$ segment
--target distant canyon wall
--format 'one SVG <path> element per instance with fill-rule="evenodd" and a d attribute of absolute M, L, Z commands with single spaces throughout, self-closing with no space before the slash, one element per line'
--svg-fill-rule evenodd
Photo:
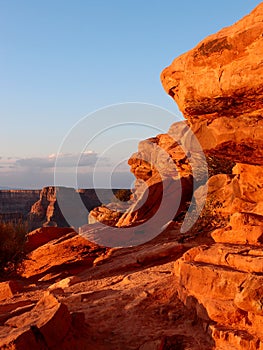
<path fill-rule="evenodd" d="M 57 188 L 50 186 L 51 187 L 46 187 L 41 190 L 0 190 L 0 220 L 4 222 L 17 222 L 20 220 L 28 222 L 30 229 L 34 229 L 43 226 L 51 226 L 68 227 L 69 224 L 63 215 L 59 207 L 57 199 L 57 191 L 63 191 L 64 196 L 66 193 L 67 209 L 73 212 L 77 210 L 74 200 L 78 195 L 80 197 L 85 207 L 89 211 L 103 203 L 101 202 L 107 203 L 111 201 L 115 192 L 116 194 L 117 189 L 82 189 L 76 190 L 72 188 L 65 188 L 61 187 Z M 82 213 L 76 212 L 74 215 L 78 224 L 81 226 L 87 223 L 87 211 L 80 212 Z"/>
<path fill-rule="evenodd" d="M 10 222 L 8 221 L 14 222 L 20 220 L 20 219 L 25 220 L 27 216 L 30 211 L 32 206 L 39 198 L 41 190 L 0 190 L 0 220 L 6 222 Z"/>

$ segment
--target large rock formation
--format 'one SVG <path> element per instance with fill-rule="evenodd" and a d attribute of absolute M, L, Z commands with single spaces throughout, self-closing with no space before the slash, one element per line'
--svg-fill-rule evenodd
<path fill-rule="evenodd" d="M 173 61 L 171 65 L 162 72 L 161 78 L 164 88 L 177 103 L 186 118 L 191 122 L 192 128 L 202 145 L 203 149 L 230 158 L 235 161 L 252 164 L 263 164 L 262 151 L 262 138 L 263 74 L 263 43 L 262 28 L 263 24 L 262 3 L 251 13 L 233 26 L 224 29 L 204 40 L 193 49 Z"/>
<path fill-rule="evenodd" d="M 237 163 L 233 170 L 233 175 L 217 175 L 209 179 L 208 183 L 195 193 L 197 203 L 207 195 L 203 190 L 208 190 L 207 202 L 213 201 L 219 214 L 230 217 L 227 226 L 218 229 L 211 234 L 216 243 L 211 247 L 207 246 L 196 248 L 187 252 L 176 264 L 175 272 L 180 284 L 180 297 L 189 307 L 195 309 L 198 316 L 205 323 L 215 342 L 218 349 L 263 349 L 263 333 L 259 326 L 262 322 L 261 301 L 263 297 L 263 291 L 261 287 L 263 275 L 262 263 L 263 207 L 262 181 L 263 167 L 263 36 L 263 4 L 260 4 L 254 11 L 234 25 L 208 37 L 193 49 L 173 61 L 172 65 L 163 71 L 161 77 L 164 88 L 177 103 L 205 151 L 209 155 L 214 154 L 223 159 L 228 158 Z"/>
<path fill-rule="evenodd" d="M 38 230 L 33 232 L 28 235 L 28 240 L 25 246 L 25 251 L 28 253 L 26 259 L 20 264 L 19 273 L 22 277 L 27 278 L 39 279 L 50 272 L 53 275 L 62 273 L 63 274 L 71 272 L 81 271 L 84 269 L 93 265 L 93 261 L 99 256 L 107 251 L 105 247 L 100 247 L 81 236 L 71 229 L 67 228 L 47 227 L 49 228 L 42 228 L 39 235 Z M 42 233 L 43 237 L 39 237 Z"/>
<path fill-rule="evenodd" d="M 181 212 L 185 211 L 193 193 L 193 173 L 199 174 L 199 180 L 206 175 L 202 173 L 201 165 L 204 163 L 204 158 L 197 147 L 186 152 L 185 149 L 185 141 L 183 136 L 189 128 L 186 123 L 179 122 L 172 125 L 167 134 L 161 134 L 149 139 L 140 142 L 138 148 L 138 152 L 134 153 L 128 162 L 132 171 L 136 178 L 135 187 L 130 201 L 125 205 L 115 206 L 112 204 L 92 210 L 89 217 L 89 223 L 99 221 L 107 225 L 122 227 L 136 226 L 151 221 L 151 225 L 146 230 L 151 230 L 154 226 L 157 234 L 161 232 L 161 227 L 178 216 Z M 191 132 L 188 137 L 192 138 Z"/>

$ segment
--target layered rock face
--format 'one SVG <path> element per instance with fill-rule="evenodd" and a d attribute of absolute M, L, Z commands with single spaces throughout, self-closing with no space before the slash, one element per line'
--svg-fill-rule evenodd
<path fill-rule="evenodd" d="M 20 219 L 25 220 L 30 210 L 32 205 L 38 200 L 40 192 L 39 190 L 0 190 L 0 219 L 5 222 L 10 222 L 10 221 L 14 222 L 20 220 Z"/>
<path fill-rule="evenodd" d="M 263 270 L 262 265 L 263 201 L 263 142 L 263 4 L 260 4 L 254 11 L 234 25 L 208 37 L 193 49 L 173 61 L 172 65 L 163 71 L 161 77 L 164 88 L 178 104 L 207 155 L 215 155 L 223 159 L 228 158 L 237 163 L 233 170 L 233 175 L 217 175 L 211 178 L 205 186 L 208 191 L 207 201 L 213 199 L 218 207 L 218 212 L 231 218 L 226 226 L 218 229 L 211 234 L 216 243 L 212 246 L 204 246 L 190 250 L 176 263 L 175 273 L 181 285 L 180 292 L 181 299 L 197 312 L 211 334 L 218 349 L 263 349 L 262 319 L 262 304 L 263 293 L 262 286 Z M 204 186 L 195 193 L 197 203 L 206 195 Z"/>
<path fill-rule="evenodd" d="M 199 44 L 191 51 L 174 60 L 172 64 L 162 72 L 161 78 L 163 86 L 170 96 L 174 98 L 185 117 L 191 122 L 192 128 L 201 143 L 203 149 L 230 158 L 235 161 L 251 164 L 262 164 L 262 131 L 263 79 L 263 60 L 262 53 L 263 47 L 262 24 L 263 26 L 262 3 L 252 13 L 241 20 L 233 26 L 222 30 L 216 34 L 210 36 Z"/>
<path fill-rule="evenodd" d="M 263 58 L 262 34 L 263 30 L 263 3 L 248 16 L 236 24 L 206 39 L 193 50 L 174 61 L 162 74 L 164 87 L 176 100 L 189 122 L 173 124 L 168 133 L 140 143 L 138 152 L 132 156 L 129 162 L 137 180 L 130 207 L 121 215 L 118 206 L 94 210 L 92 219 L 109 220 L 108 224 L 128 228 L 149 220 L 162 208 L 158 217 L 160 221 L 176 216 L 193 193 L 198 208 L 206 199 L 223 218 L 221 227 L 211 233 L 213 240 L 205 235 L 191 236 L 191 232 L 183 233 L 178 222 L 170 222 L 161 235 L 136 246 L 124 248 L 105 248 L 91 242 L 72 230 L 53 227 L 45 227 L 29 234 L 26 249 L 27 255 L 16 275 L 10 275 L 0 285 L 0 349 L 83 349 L 114 350 L 118 349 L 159 350 L 177 349 L 206 350 L 263 350 L 263 344 L 263 211 L 263 177 L 262 150 L 260 137 L 263 114 L 261 69 Z M 231 175 L 221 174 L 213 176 L 201 187 L 206 171 L 202 167 L 202 153 L 195 143 L 188 125 L 194 130 L 206 154 L 233 160 L 236 164 Z M 42 193 L 38 211 L 44 213 L 43 220 L 53 223 L 56 194 L 51 190 Z M 100 232 L 107 235 L 109 228 L 96 223 L 87 227 L 91 238 Z M 154 232 L 159 230 L 156 220 L 150 229 Z M 116 216 L 111 216 L 111 210 L 117 212 Z M 73 192 L 66 192 L 68 199 Z M 120 228 L 115 228 L 116 237 Z"/>
<path fill-rule="evenodd" d="M 57 188 L 50 186 L 51 187 L 46 187 L 41 190 L 0 190 L 0 220 L 4 222 L 9 222 L 28 221 L 30 229 L 35 229 L 41 227 L 42 225 L 49 226 L 67 227 L 69 224 L 64 217 L 59 207 L 57 199 L 58 190 L 60 195 L 64 197 L 67 208 L 63 208 L 66 211 L 72 212 L 75 219 L 76 226 L 80 226 L 87 223 L 87 216 L 85 212 L 80 215 L 76 209 L 76 199 L 81 201 L 88 212 L 102 203 L 109 203 L 118 189 L 82 189 L 76 190 L 72 188 L 65 188 L 61 187 Z"/>

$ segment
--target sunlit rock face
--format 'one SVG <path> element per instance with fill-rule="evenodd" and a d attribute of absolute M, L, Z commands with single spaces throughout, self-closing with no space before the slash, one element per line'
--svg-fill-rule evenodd
<path fill-rule="evenodd" d="M 208 183 L 194 192 L 197 204 L 205 199 L 208 190 L 207 202 L 213 199 L 217 206 L 216 210 L 222 215 L 229 216 L 227 226 L 219 228 L 211 234 L 216 244 L 192 249 L 176 262 L 175 273 L 180 283 L 180 295 L 182 300 L 197 312 L 199 319 L 206 323 L 218 349 L 250 349 L 263 348 L 263 334 L 259 326 L 262 322 L 261 301 L 263 297 L 262 283 L 263 273 L 262 257 L 263 231 L 263 87 L 263 2 L 255 10 L 232 26 L 223 29 L 217 33 L 206 38 L 190 51 L 175 59 L 169 67 L 165 68 L 161 75 L 161 80 L 165 90 L 177 103 L 207 155 L 215 155 L 222 158 L 222 163 L 226 159 L 230 159 L 236 163 L 232 175 L 220 174 L 209 179 Z"/>
<path fill-rule="evenodd" d="M 224 156 L 230 157 L 237 162 L 253 164 L 263 164 L 262 145 L 263 122 L 262 118 L 263 112 L 263 19 L 262 3 L 250 14 L 234 25 L 223 29 L 217 33 L 208 37 L 190 51 L 175 59 L 161 74 L 161 80 L 165 90 L 176 102 L 184 115 L 190 122 L 204 149 L 222 154 Z"/>

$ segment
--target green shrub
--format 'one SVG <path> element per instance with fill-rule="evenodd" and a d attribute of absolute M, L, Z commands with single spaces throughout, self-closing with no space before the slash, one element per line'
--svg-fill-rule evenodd
<path fill-rule="evenodd" d="M 8 265 L 16 264 L 23 256 L 24 246 L 26 239 L 26 235 L 28 231 L 28 227 L 27 223 L 23 223 L 22 221 L 15 224 L 10 222 L 8 223 L 0 222 L 0 270 L 2 270 Z"/>

